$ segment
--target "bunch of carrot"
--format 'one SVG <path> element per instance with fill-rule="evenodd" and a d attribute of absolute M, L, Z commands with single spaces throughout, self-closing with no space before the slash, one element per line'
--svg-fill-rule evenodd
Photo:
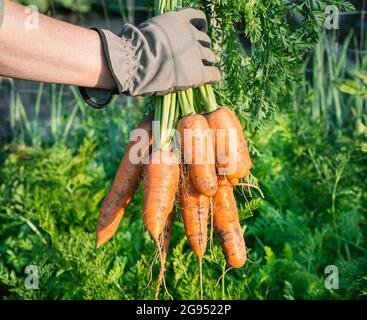
<path fill-rule="evenodd" d="M 234 112 L 226 107 L 218 107 L 213 89 L 209 84 L 198 88 L 170 94 L 163 97 L 154 97 L 154 116 L 151 114 L 140 123 L 137 136 L 133 136 L 127 147 L 112 185 L 102 204 L 97 230 L 97 248 L 113 236 L 141 180 L 144 184 L 143 197 L 143 214 L 145 226 L 156 243 L 161 259 L 161 266 L 156 294 L 158 296 L 160 285 L 164 278 L 165 263 L 168 251 L 175 208 L 181 208 L 182 219 L 188 241 L 199 260 L 201 294 L 202 298 L 202 260 L 207 248 L 209 219 L 225 255 L 227 263 L 230 267 L 239 268 L 243 266 L 247 258 L 246 249 L 234 195 L 234 187 L 240 184 L 240 180 L 248 175 L 252 165 L 242 127 Z M 168 7 L 166 2 L 159 1 L 157 12 L 175 8 L 173 3 Z"/>

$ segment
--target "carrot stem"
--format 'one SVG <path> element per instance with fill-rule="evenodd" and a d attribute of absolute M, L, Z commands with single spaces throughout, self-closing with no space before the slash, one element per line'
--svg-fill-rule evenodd
<path fill-rule="evenodd" d="M 192 108 L 194 107 L 194 97 L 193 90 L 194 89 L 190 88 L 185 91 L 187 98 L 187 99 L 189 103 Z"/>
<path fill-rule="evenodd" d="M 176 110 L 177 106 L 176 105 L 176 93 L 172 93 L 167 95 L 163 97 L 162 101 L 161 111 L 158 110 L 160 117 L 160 135 L 161 133 L 159 144 L 159 148 L 162 150 L 168 150 L 173 136 L 173 131 L 176 120 L 177 113 Z"/>
<path fill-rule="evenodd" d="M 216 99 L 215 94 L 211 85 L 210 84 L 206 84 L 208 85 L 205 85 L 206 90 L 210 103 L 211 111 L 217 110 L 218 106 Z"/>
<path fill-rule="evenodd" d="M 204 109 L 206 112 L 210 112 L 215 111 L 218 107 L 215 96 L 215 94 L 211 86 L 212 85 L 203 85 L 205 86 L 201 86 L 197 89 L 198 91 L 198 95 L 200 96 L 200 100 L 202 101 Z"/>
<path fill-rule="evenodd" d="M 163 100 L 162 97 L 155 97 L 154 100 L 154 114 L 153 133 L 153 137 L 154 149 L 158 148 L 160 147 L 161 137 L 161 122 L 162 108 L 162 104 Z"/>
<path fill-rule="evenodd" d="M 177 118 L 176 105 L 177 95 L 176 93 L 172 93 L 171 96 L 171 98 L 169 110 L 169 114 L 168 127 L 172 130 L 175 125 L 176 120 Z"/>
<path fill-rule="evenodd" d="M 182 116 L 184 117 L 190 115 L 190 114 L 194 114 L 197 112 L 195 112 L 193 99 L 192 88 L 190 93 L 189 90 L 185 91 L 182 91 L 178 93 L 179 100 L 179 104 L 182 112 Z"/>

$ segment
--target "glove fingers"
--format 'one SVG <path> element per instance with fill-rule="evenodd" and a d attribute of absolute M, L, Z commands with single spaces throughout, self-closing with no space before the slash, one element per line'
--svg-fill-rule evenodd
<path fill-rule="evenodd" d="M 207 47 L 209 48 L 211 45 L 211 40 L 209 36 L 205 33 L 201 31 L 200 31 L 196 28 L 194 26 L 190 25 L 191 30 L 195 38 L 202 46 Z"/>
<path fill-rule="evenodd" d="M 221 75 L 217 67 L 211 66 L 204 66 L 202 74 L 203 85 L 205 83 L 215 83 L 221 81 Z"/>
<path fill-rule="evenodd" d="M 216 57 L 212 50 L 201 45 L 199 45 L 200 54 L 203 62 L 205 66 L 209 65 L 213 65 L 216 61 Z"/>
<path fill-rule="evenodd" d="M 180 10 L 178 12 L 184 20 L 190 23 L 197 29 L 200 31 L 207 33 L 208 31 L 208 25 L 205 13 L 200 10 L 195 9 L 191 8 L 188 8 Z"/>

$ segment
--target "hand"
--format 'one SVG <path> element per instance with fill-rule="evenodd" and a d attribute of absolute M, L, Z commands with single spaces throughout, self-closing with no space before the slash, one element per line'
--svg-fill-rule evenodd
<path fill-rule="evenodd" d="M 144 95 L 162 95 L 191 87 L 197 87 L 206 83 L 214 83 L 220 81 L 221 77 L 218 69 L 214 66 L 215 56 L 210 49 L 211 41 L 207 34 L 207 21 L 203 12 L 199 10 L 189 8 L 173 12 L 169 12 L 146 21 L 137 27 L 130 24 L 125 25 L 118 36 L 109 31 L 96 29 L 101 37 L 105 54 L 111 74 L 116 84 L 117 92 L 133 96 Z M 82 95 L 89 104 L 95 107 L 101 107 L 108 102 L 111 92 L 81 88 Z"/>

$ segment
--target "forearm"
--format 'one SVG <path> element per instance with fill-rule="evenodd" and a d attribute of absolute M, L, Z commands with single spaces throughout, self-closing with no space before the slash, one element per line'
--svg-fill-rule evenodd
<path fill-rule="evenodd" d="M 0 28 L 0 75 L 14 78 L 44 82 L 68 84 L 79 86 L 106 89 L 113 89 L 115 85 L 108 70 L 101 46 L 101 42 L 97 32 L 70 24 L 39 14 L 39 24 L 37 29 L 27 29 L 24 22 L 29 14 L 25 13 L 23 6 L 12 1 L 5 0 L 5 8 L 4 21 Z"/>

